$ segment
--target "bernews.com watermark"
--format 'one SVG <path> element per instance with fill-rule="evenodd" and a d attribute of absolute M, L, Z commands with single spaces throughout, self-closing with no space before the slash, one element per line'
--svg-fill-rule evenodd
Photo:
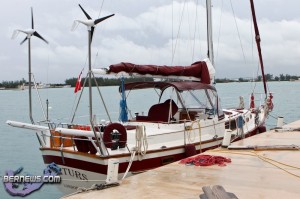
<path fill-rule="evenodd" d="M 6 183 L 60 183 L 61 181 L 61 176 L 9 176 L 5 175 L 4 177 L 3 175 L 3 182 Z"/>

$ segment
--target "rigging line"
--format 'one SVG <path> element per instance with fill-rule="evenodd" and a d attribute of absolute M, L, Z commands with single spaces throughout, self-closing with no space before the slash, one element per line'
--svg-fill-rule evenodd
<path fill-rule="evenodd" d="M 72 118 L 70 123 L 74 123 L 73 122 L 75 118 L 75 117 L 79 104 L 81 98 L 86 84 L 86 82 L 88 78 L 87 78 L 89 73 L 88 72 L 84 80 L 84 81 L 80 94 L 77 102 L 76 107 L 74 110 Z"/>
<path fill-rule="evenodd" d="M 246 62 L 245 53 L 244 52 L 242 43 L 238 27 L 236 18 L 232 3 L 232 0 L 230 0 L 231 7 L 234 18 L 237 31 L 240 43 L 243 56 L 244 60 L 245 64 Z"/>
<path fill-rule="evenodd" d="M 223 12 L 223 3 L 224 1 L 222 0 L 221 3 L 221 10 L 220 19 L 219 28 L 218 37 L 217 48 L 216 52 L 217 50 L 216 55 L 216 57 L 214 61 L 215 61 L 215 65 L 214 67 L 218 64 L 216 64 L 218 57 L 219 47 L 221 34 L 221 30 L 222 22 L 221 24 Z"/>
<path fill-rule="evenodd" d="M 172 50 L 171 48 L 172 52 L 171 50 L 172 54 L 172 61 L 173 59 L 174 44 L 174 32 L 173 34 L 174 30 L 174 26 L 173 28 L 174 24 L 174 13 L 173 15 L 174 11 L 174 1 L 172 1 Z M 172 66 L 172 63 L 171 64 Z"/>
<path fill-rule="evenodd" d="M 104 3 L 105 0 L 101 0 L 103 1 L 101 2 L 99 11 L 98 18 L 100 17 Z M 96 56 L 94 61 L 94 65 L 95 67 L 96 60 L 98 56 L 99 50 L 98 48 L 97 51 Z M 96 27 L 95 25 L 94 34 L 95 36 L 96 31 Z"/>
<path fill-rule="evenodd" d="M 46 87 L 47 91 L 46 89 L 47 93 L 46 91 L 47 100 L 48 98 L 48 89 L 47 85 L 49 85 L 49 67 L 50 63 L 49 59 L 50 61 L 49 56 L 49 52 L 50 44 L 48 47 L 48 61 L 47 59 L 48 63 L 47 68 L 47 73 L 46 71 L 47 75 L 46 80 L 47 82 Z"/>
<path fill-rule="evenodd" d="M 77 111 L 73 108 L 76 106 L 77 97 L 77 93 L 76 96 L 74 99 L 71 111 L 72 112 L 74 111 L 75 112 Z M 83 68 L 81 70 L 80 74 L 82 74 L 84 70 L 87 65 L 88 56 L 87 54 L 86 58 Z M 77 106 L 78 108 L 79 101 L 81 97 L 81 93 L 83 92 L 80 92 L 80 97 L 78 99 Z M 72 113 L 71 113 L 70 117 L 72 117 Z M 78 79 L 77 80 L 78 82 Z M 85 85 L 85 82 L 84 83 Z M 74 119 L 74 116 L 73 117 Z M 72 120 L 73 122 L 73 119 Z"/>
<path fill-rule="evenodd" d="M 251 32 L 250 30 L 251 34 L 251 43 L 252 45 L 251 46 L 252 50 L 251 48 L 252 52 L 252 60 L 254 63 L 254 38 L 253 40 L 254 37 L 253 32 L 254 30 L 252 26 L 253 26 L 253 22 L 252 24 L 253 18 L 252 14 L 250 11 L 250 16 L 252 20 L 251 22 L 250 20 Z"/>
<path fill-rule="evenodd" d="M 44 108 L 41 98 L 40 93 L 38 90 L 36 80 L 33 73 L 32 72 L 32 77 L 34 84 L 35 89 L 37 93 L 39 101 L 43 114 L 45 120 L 47 120 L 47 119 Z M 29 86 L 31 86 L 30 84 Z"/>
<path fill-rule="evenodd" d="M 199 4 L 198 0 L 196 0 L 196 14 L 195 18 L 194 31 L 193 41 L 194 40 L 192 47 L 192 62 L 194 59 L 195 47 L 196 43 L 195 45 L 196 38 L 197 26 L 198 12 L 198 4 L 199 6 L 198 2 Z"/>
<path fill-rule="evenodd" d="M 202 37 L 201 35 L 201 31 L 199 30 L 201 30 L 200 26 L 201 28 L 201 23 L 199 19 L 197 22 L 198 37 L 199 41 L 199 58 L 197 59 L 201 59 L 202 49 L 201 41 Z M 200 6 L 200 3 L 199 4 Z"/>
<path fill-rule="evenodd" d="M 94 73 L 92 73 L 93 78 L 95 82 L 96 86 L 97 89 L 103 104 L 105 110 L 110 122 L 112 122 L 110 115 L 105 102 L 103 96 L 101 92 L 98 84 L 96 79 L 94 75 Z"/>
<path fill-rule="evenodd" d="M 250 20 L 250 24 L 251 40 L 251 49 L 252 63 L 254 63 L 254 41 L 253 37 L 254 39 L 253 33 L 254 29 L 253 31 L 253 24 Z M 253 94 L 255 89 L 256 89 L 257 84 L 256 80 L 255 82 L 253 78 L 254 85 L 253 88 L 252 92 Z M 257 70 L 255 78 L 257 78 L 259 73 L 259 63 L 257 66 Z M 250 13 L 250 17 L 252 20 L 253 22 L 253 17 L 251 11 Z"/>
<path fill-rule="evenodd" d="M 258 77 L 260 67 L 258 63 L 257 65 L 257 70 L 256 77 Z M 253 94 L 255 89 L 256 89 L 257 83 L 255 80 L 254 86 L 252 92 Z"/>
<path fill-rule="evenodd" d="M 102 11 L 103 6 L 104 4 L 104 0 L 103 0 L 100 6 L 99 15 L 98 13 L 98 18 L 99 18 Z"/>
<path fill-rule="evenodd" d="M 207 106 L 207 105 L 203 103 L 198 99 L 194 93 L 189 90 L 188 91 L 195 100 L 196 101 L 201 105 L 206 108 Z"/>
<path fill-rule="evenodd" d="M 190 15 L 188 11 L 187 13 L 187 17 L 188 21 L 187 19 L 188 25 L 189 35 L 188 39 L 189 37 L 188 42 L 188 47 L 192 52 L 193 47 L 191 46 L 193 46 L 192 42 L 190 38 L 192 38 L 191 33 L 191 28 L 190 19 Z M 189 4 L 187 4 L 187 8 L 188 6 L 187 10 L 189 10 Z"/>
<path fill-rule="evenodd" d="M 181 15 L 179 26 L 176 38 L 176 40 L 173 52 L 172 53 L 172 62 L 171 64 L 173 65 L 175 54 L 177 44 L 180 32 L 181 27 L 184 14 L 185 7 L 186 3 L 187 0 L 185 0 L 184 3 Z"/>

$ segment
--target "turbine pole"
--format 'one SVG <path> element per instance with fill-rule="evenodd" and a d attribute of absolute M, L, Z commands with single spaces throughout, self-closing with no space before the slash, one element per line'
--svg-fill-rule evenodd
<path fill-rule="evenodd" d="M 28 41 L 28 73 L 29 79 L 28 77 L 29 85 L 28 89 L 29 91 L 29 116 L 32 124 L 34 124 L 34 121 L 32 115 L 32 99 L 31 84 L 31 39 L 29 36 Z"/>
<path fill-rule="evenodd" d="M 34 36 L 35 36 L 42 40 L 48 44 L 48 41 L 43 38 L 38 32 L 34 30 L 33 10 L 31 7 L 31 29 L 23 30 L 18 29 L 14 30 L 12 37 L 12 39 L 15 39 L 17 36 L 19 32 L 25 33 L 26 35 L 26 36 L 22 42 L 19 44 L 22 45 L 27 39 L 28 41 L 28 82 L 29 86 L 28 84 L 29 106 L 29 117 L 32 124 L 34 124 L 34 122 L 32 114 L 32 96 L 31 79 L 32 75 L 31 68 L 31 37 Z"/>
<path fill-rule="evenodd" d="M 89 104 L 90 120 L 91 124 L 92 122 L 93 117 L 92 106 L 92 86 L 91 77 L 92 79 L 91 74 L 92 70 L 91 69 L 91 30 L 88 30 L 88 56 L 89 72 Z"/>

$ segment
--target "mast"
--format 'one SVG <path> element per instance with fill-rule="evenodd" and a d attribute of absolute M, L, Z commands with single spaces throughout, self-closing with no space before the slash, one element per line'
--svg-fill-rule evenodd
<path fill-rule="evenodd" d="M 211 9 L 212 5 L 211 4 L 211 0 L 206 0 L 206 4 L 207 22 L 207 42 L 208 50 L 207 55 L 213 67 L 215 67 L 214 64 L 214 56 L 213 45 L 212 28 L 212 14 Z M 215 84 L 215 80 L 214 76 L 210 84 Z"/>
<path fill-rule="evenodd" d="M 252 16 L 254 25 L 255 34 L 255 38 L 257 46 L 259 58 L 261 69 L 263 81 L 264 89 L 266 96 L 267 94 L 266 81 L 264 71 L 263 59 L 262 58 L 260 42 L 261 41 L 260 38 L 257 22 L 256 17 L 254 5 L 253 0 L 250 0 Z"/>
<path fill-rule="evenodd" d="M 206 0 L 207 19 L 207 37 L 208 53 L 208 57 L 210 60 L 213 66 L 214 66 L 214 56 L 213 47 L 212 30 L 212 14 L 211 9 L 212 5 L 211 4 L 211 0 Z"/>

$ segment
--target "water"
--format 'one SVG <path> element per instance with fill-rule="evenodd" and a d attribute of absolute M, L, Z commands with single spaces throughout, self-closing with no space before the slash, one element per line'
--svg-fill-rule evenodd
<path fill-rule="evenodd" d="M 42 160 L 38 142 L 36 136 L 32 131 L 21 129 L 11 127 L 5 124 L 6 120 L 12 120 L 25 122 L 29 122 L 28 111 L 28 96 L 27 91 L 21 91 L 5 90 L 0 92 L 0 137 L 1 135 L 0 144 L 1 148 L 0 159 L 0 175 L 4 175 L 5 170 L 10 169 L 14 170 L 23 165 L 24 171 L 34 175 L 41 175 L 45 166 Z M 274 97 L 273 101 L 275 106 L 273 111 L 268 119 L 267 124 L 268 128 L 276 126 L 276 116 L 283 116 L 286 123 L 300 119 L 300 104 L 298 99 L 300 98 L 300 82 L 269 82 L 269 89 L 274 93 Z M 48 97 L 50 105 L 49 118 L 58 118 L 62 122 L 70 121 L 71 111 L 74 106 L 74 99 L 75 95 L 72 88 L 60 88 L 56 89 L 50 89 L 40 90 L 43 105 Z M 245 105 L 249 104 L 249 96 L 255 83 L 225 83 L 223 84 L 217 84 L 218 93 L 222 100 L 222 104 L 223 108 L 237 106 L 239 103 L 239 96 L 243 96 L 245 100 Z M 111 116 L 114 121 L 118 118 L 120 96 L 118 93 L 118 87 L 105 87 L 100 89 L 103 95 L 109 111 L 113 113 Z M 64 195 L 58 191 L 55 186 L 46 184 L 41 189 L 26 197 L 30 199 L 41 199 L 39 198 L 55 199 Z M 138 100 L 132 102 L 128 102 L 129 107 L 134 104 L 137 109 L 132 111 L 132 115 L 137 110 L 141 109 L 146 112 L 152 99 L 156 97 L 156 93 L 149 92 L 137 95 Z M 93 102 L 94 110 L 98 119 L 107 118 L 103 107 L 100 102 L 101 100 L 98 95 L 98 91 L 94 88 Z M 85 92 L 82 101 L 78 110 L 78 115 L 85 115 L 85 117 L 76 118 L 77 121 L 86 121 L 88 113 L 88 107 L 87 92 Z M 43 114 L 40 110 L 40 105 L 34 90 L 34 108 L 33 113 L 35 120 L 43 118 Z M 13 198 L 4 190 L 2 182 L 0 185 L 0 199 Z M 262 85 L 256 85 L 256 92 L 263 92 Z"/>

